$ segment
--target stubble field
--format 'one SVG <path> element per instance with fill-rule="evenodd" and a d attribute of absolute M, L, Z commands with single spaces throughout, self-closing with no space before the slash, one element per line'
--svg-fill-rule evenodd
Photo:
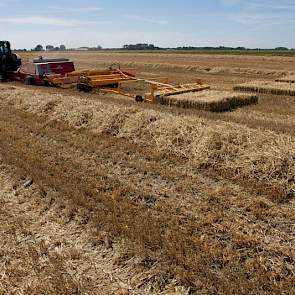
<path fill-rule="evenodd" d="M 44 88 L 9 83 L 0 85 L 0 128 L 1 190 L 0 293 L 7 294 L 294 294 L 295 270 L 294 240 L 295 148 L 295 97 L 259 94 L 259 104 L 245 107 L 227 113 L 215 113 L 164 106 L 138 104 L 127 98 L 97 92 L 86 94 L 71 90 Z M 192 82 L 201 78 L 216 90 L 231 90 L 234 85 L 255 80 L 270 81 L 295 72 L 295 59 L 291 57 L 265 56 L 209 55 L 164 53 L 66 52 L 46 54 L 47 56 L 68 57 L 74 60 L 79 69 L 105 67 L 118 62 L 124 67 L 135 68 L 141 77 L 166 77 L 172 82 Z M 26 180 L 33 180 L 32 186 L 24 187 Z M 34 54 L 23 54 L 24 59 L 32 58 Z"/>

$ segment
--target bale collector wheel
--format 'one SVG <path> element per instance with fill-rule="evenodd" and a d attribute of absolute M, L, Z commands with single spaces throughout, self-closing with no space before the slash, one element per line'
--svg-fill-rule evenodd
<path fill-rule="evenodd" d="M 93 89 L 94 88 L 89 85 L 81 83 L 78 83 L 77 85 L 77 89 L 80 91 L 87 92 L 85 93 L 92 91 Z"/>

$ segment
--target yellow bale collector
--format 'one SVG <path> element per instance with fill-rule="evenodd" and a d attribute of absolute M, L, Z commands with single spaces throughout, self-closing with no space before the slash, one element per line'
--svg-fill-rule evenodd
<path fill-rule="evenodd" d="M 187 93 L 197 92 L 210 89 L 210 86 L 197 79 L 196 83 L 174 85 L 167 82 L 163 83 L 152 79 L 145 79 L 136 77 L 134 69 L 120 69 L 120 67 L 114 68 L 112 65 L 109 69 L 103 70 L 94 69 L 74 71 L 63 76 L 61 75 L 50 75 L 46 77 L 48 85 L 65 88 L 75 87 L 81 91 L 88 92 L 97 89 L 101 91 L 120 95 L 132 98 L 133 99 L 138 102 L 143 102 L 156 104 L 157 103 L 161 103 L 165 97 Z M 142 95 L 138 95 L 124 91 L 121 86 L 130 83 L 138 83 L 139 81 L 149 87 L 150 91 Z M 166 77 L 165 80 L 169 80 Z M 128 87 L 132 89 L 132 86 Z"/>

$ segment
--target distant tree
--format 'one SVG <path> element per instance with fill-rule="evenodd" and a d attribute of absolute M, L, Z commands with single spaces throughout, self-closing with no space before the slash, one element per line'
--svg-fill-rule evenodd
<path fill-rule="evenodd" d="M 40 45 L 37 45 L 34 49 L 34 51 L 44 51 L 44 50 L 43 46 L 39 44 Z"/>
<path fill-rule="evenodd" d="M 65 51 L 66 50 L 66 46 L 64 45 L 60 45 L 59 49 L 62 51 Z"/>
<path fill-rule="evenodd" d="M 96 46 L 98 47 L 88 47 L 88 50 L 91 51 L 98 51 L 104 49 L 100 46 Z"/>
<path fill-rule="evenodd" d="M 83 46 L 81 47 L 79 47 L 78 50 L 85 51 L 91 49 L 89 47 Z"/>
<path fill-rule="evenodd" d="M 54 46 L 52 45 L 46 45 L 46 50 L 48 51 L 52 51 L 54 48 Z"/>
<path fill-rule="evenodd" d="M 284 51 L 288 50 L 288 48 L 284 47 L 276 47 L 275 50 Z"/>
<path fill-rule="evenodd" d="M 237 47 L 236 50 L 246 50 L 246 48 L 244 47 Z"/>
<path fill-rule="evenodd" d="M 159 49 L 159 47 L 154 47 L 156 46 L 152 44 L 140 43 L 139 44 L 135 44 L 125 45 L 124 44 L 123 49 L 130 50 L 152 50 Z"/>

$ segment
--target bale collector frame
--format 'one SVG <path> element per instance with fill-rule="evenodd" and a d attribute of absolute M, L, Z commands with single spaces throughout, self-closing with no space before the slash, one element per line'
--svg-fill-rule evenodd
<path fill-rule="evenodd" d="M 185 93 L 194 92 L 210 89 L 209 85 L 204 84 L 201 80 L 197 80 L 195 83 L 174 85 L 169 84 L 167 78 L 160 78 L 157 80 L 165 80 L 164 83 L 151 79 L 136 78 L 134 69 L 120 69 L 120 66 L 112 65 L 108 70 L 93 70 L 77 71 L 70 73 L 65 77 L 58 75 L 51 75 L 46 78 L 49 85 L 64 88 L 68 88 L 75 87 L 81 91 L 88 92 L 97 89 L 103 92 L 120 95 L 131 98 L 138 102 L 153 103 L 151 104 L 161 103 L 164 97 Z M 142 95 L 136 95 L 122 90 L 121 85 L 126 84 L 137 83 L 142 82 L 149 86 L 150 91 Z"/>
<path fill-rule="evenodd" d="M 125 96 L 134 99 L 138 102 L 156 103 L 160 103 L 162 98 L 166 96 L 170 96 L 184 93 L 201 91 L 203 90 L 210 89 L 210 86 L 205 84 L 199 80 L 195 83 L 174 85 L 157 81 L 140 78 L 135 77 L 135 75 L 130 73 L 130 70 L 124 70 L 116 69 L 115 73 L 104 75 L 84 76 L 80 77 L 79 81 L 77 85 L 78 89 L 85 91 L 90 91 L 96 88 L 101 91 Z M 150 86 L 150 92 L 146 93 L 143 95 L 136 95 L 126 92 L 121 89 L 121 85 L 124 84 L 138 83 L 139 82 L 143 82 Z M 163 78 L 166 80 L 168 78 Z"/>

